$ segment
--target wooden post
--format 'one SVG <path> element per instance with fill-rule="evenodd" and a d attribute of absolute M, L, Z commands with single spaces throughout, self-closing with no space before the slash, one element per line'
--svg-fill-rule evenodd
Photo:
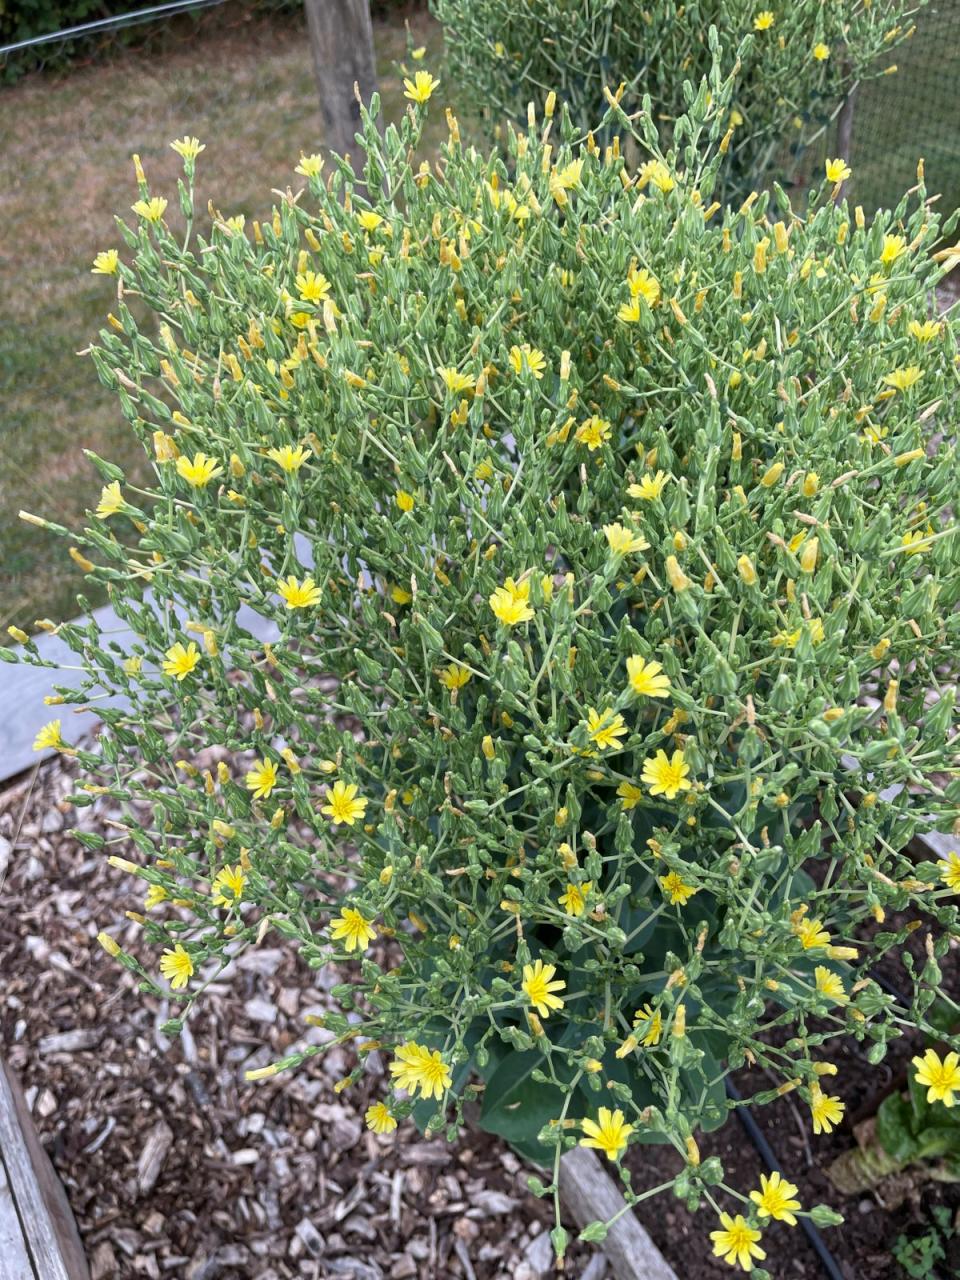
<path fill-rule="evenodd" d="M 362 99 L 367 102 L 376 88 L 376 74 L 369 0 L 304 0 L 327 148 L 343 155 L 358 152 L 354 139 L 360 127 L 360 111 L 354 88 L 357 84 Z"/>

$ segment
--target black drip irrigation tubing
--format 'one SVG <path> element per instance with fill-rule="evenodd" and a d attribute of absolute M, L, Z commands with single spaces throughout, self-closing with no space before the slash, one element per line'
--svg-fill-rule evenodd
<path fill-rule="evenodd" d="M 736 1112 L 738 1119 L 770 1173 L 782 1173 L 778 1160 L 770 1145 L 735 1085 L 726 1077 L 724 1082 L 727 1097 L 737 1105 Z M 799 1224 L 822 1266 L 823 1272 L 831 1280 L 846 1280 L 836 1261 L 813 1222 L 808 1217 L 800 1217 Z M 902 1007 L 908 1007 L 909 1002 L 896 986 L 875 971 L 870 976 Z"/>
<path fill-rule="evenodd" d="M 725 1080 L 725 1087 L 728 1098 L 738 1104 L 736 1111 L 737 1117 L 770 1172 L 782 1172 L 776 1157 L 768 1142 L 737 1089 L 727 1076 Z M 831 1280 L 846 1280 L 837 1263 L 813 1222 L 807 1217 L 799 1217 L 799 1224 L 809 1243 L 820 1261 L 824 1274 Z"/>

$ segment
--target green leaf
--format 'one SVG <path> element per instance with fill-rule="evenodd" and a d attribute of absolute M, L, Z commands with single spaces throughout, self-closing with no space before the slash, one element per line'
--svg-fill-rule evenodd
<path fill-rule="evenodd" d="M 601 1221 L 594 1221 L 587 1224 L 580 1233 L 579 1238 L 580 1241 L 592 1243 L 601 1243 L 606 1239 L 608 1232 L 608 1227 L 606 1223 Z"/>
<path fill-rule="evenodd" d="M 909 1102 L 903 1095 L 897 1093 L 889 1096 L 881 1104 L 878 1110 L 876 1120 L 876 1137 L 885 1152 L 900 1163 L 905 1164 L 917 1158 L 919 1147 L 917 1135 L 913 1128 L 915 1117 Z"/>
<path fill-rule="evenodd" d="M 563 1104 L 563 1094 L 553 1086 L 537 1082 L 532 1077 L 533 1072 L 546 1066 L 546 1058 L 540 1052 L 514 1053 L 502 1062 L 488 1079 L 479 1121 L 483 1129 L 502 1137 L 522 1155 L 544 1167 L 553 1160 L 553 1150 L 537 1141 L 537 1136 L 541 1129 L 559 1114 Z"/>

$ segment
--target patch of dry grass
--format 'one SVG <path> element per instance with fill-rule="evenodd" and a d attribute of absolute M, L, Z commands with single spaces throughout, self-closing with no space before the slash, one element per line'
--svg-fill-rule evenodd
<path fill-rule="evenodd" d="M 287 13 L 269 18 L 230 17 L 227 9 L 183 41 L 167 40 L 160 53 L 127 52 L 108 62 L 58 77 L 38 75 L 0 92 L 0 429 L 0 624 L 30 627 L 36 617 L 73 617 L 82 583 L 62 541 L 16 519 L 21 507 L 75 527 L 99 494 L 100 480 L 81 452 L 87 447 L 136 473 L 145 463 L 111 396 L 99 385 L 91 361 L 76 357 L 103 325 L 113 294 L 110 280 L 89 274 L 95 252 L 119 243 L 113 214 L 126 214 L 137 195 L 130 155 L 140 153 L 153 191 L 175 198 L 180 162 L 168 142 L 189 132 L 208 144 L 198 164 L 197 209 L 211 199 L 225 215 L 269 216 L 273 189 L 288 186 L 300 151 L 316 151 L 322 142 L 320 115 L 308 43 L 300 15 Z M 395 120 L 403 110 L 402 86 L 395 67 L 407 49 L 402 21 L 375 24 L 375 39 L 385 114 Z M 427 66 L 438 66 L 441 48 L 439 29 L 419 13 L 409 19 L 417 42 L 428 45 Z"/>

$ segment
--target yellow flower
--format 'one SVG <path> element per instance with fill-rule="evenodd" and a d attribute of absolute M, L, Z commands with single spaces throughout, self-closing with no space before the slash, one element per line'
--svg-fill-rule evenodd
<path fill-rule="evenodd" d="M 664 795 L 668 801 L 674 799 L 680 791 L 690 790 L 692 784 L 688 777 L 689 767 L 681 750 L 674 751 L 672 758 L 668 758 L 665 751 L 661 749 L 652 757 L 647 757 L 643 764 L 642 781 L 648 785 L 652 795 Z"/>
<path fill-rule="evenodd" d="M 792 649 L 796 647 L 802 635 L 802 629 L 798 628 L 792 631 L 780 631 L 775 634 L 772 640 L 773 647 L 779 647 L 783 646 Z M 811 641 L 815 646 L 822 642 L 825 634 L 822 619 L 812 619 L 808 624 Z"/>
<path fill-rule="evenodd" d="M 927 1102 L 943 1101 L 945 1107 L 952 1108 L 955 1103 L 954 1092 L 960 1092 L 960 1054 L 950 1051 L 941 1062 L 937 1052 L 930 1047 L 922 1057 L 916 1055 L 912 1060 L 912 1064 L 916 1069 L 916 1082 L 927 1089 Z"/>
<path fill-rule="evenodd" d="M 908 531 L 903 534 L 901 540 L 901 546 L 905 548 L 908 555 L 919 554 L 929 549 L 932 544 L 932 527 L 928 525 L 925 533 L 919 530 Z"/>
<path fill-rule="evenodd" d="M 330 288 L 330 281 L 321 273 L 316 273 L 309 270 L 296 275 L 295 281 L 297 289 L 301 299 L 313 303 L 321 302 L 329 298 Z"/>
<path fill-rule="evenodd" d="M 358 796 L 359 787 L 355 784 L 346 784 L 341 780 L 337 780 L 327 794 L 328 803 L 321 807 L 321 813 L 330 816 L 334 824 L 352 825 L 363 818 L 368 804 L 368 800 Z"/>
<path fill-rule="evenodd" d="M 793 925 L 793 932 L 799 939 L 804 949 L 815 949 L 829 945 L 831 936 L 824 929 L 822 920 L 816 918 L 797 919 Z"/>
<path fill-rule="evenodd" d="M 852 172 L 850 168 L 842 158 L 828 159 L 825 162 L 825 169 L 826 179 L 831 182 L 838 183 L 844 181 L 850 177 Z"/>
<path fill-rule="evenodd" d="M 554 993 L 566 988 L 565 980 L 553 979 L 557 969 L 552 965 L 545 965 L 539 958 L 532 964 L 525 965 L 523 969 L 522 991 L 541 1017 L 548 1017 L 551 1010 L 562 1009 L 565 1000 Z"/>
<path fill-rule="evenodd" d="M 658 281 L 645 269 L 637 270 L 632 266 L 628 273 L 627 282 L 631 297 L 635 299 L 642 298 L 650 308 L 654 307 L 659 300 L 661 291 Z"/>
<path fill-rule="evenodd" d="M 339 918 L 331 922 L 330 937 L 336 941 L 343 940 L 345 951 L 364 950 L 377 935 L 372 923 L 366 919 L 360 911 L 349 907 L 342 909 Z"/>
<path fill-rule="evenodd" d="M 643 311 L 641 299 L 637 297 L 621 304 L 618 311 L 618 319 L 625 323 L 638 323 L 641 317 Z"/>
<path fill-rule="evenodd" d="M 170 147 L 186 161 L 194 161 L 199 154 L 205 149 L 205 144 L 201 144 L 198 138 L 189 136 L 185 136 L 170 143 Z"/>
<path fill-rule="evenodd" d="M 686 884 L 678 872 L 671 872 L 667 875 L 659 878 L 658 882 L 665 894 L 667 894 L 672 905 L 685 905 L 689 899 L 698 892 L 697 888 Z"/>
<path fill-rule="evenodd" d="M 519 375 L 525 370 L 531 373 L 538 380 L 542 379 L 546 366 L 546 362 L 543 352 L 525 343 L 520 346 L 514 345 L 509 351 L 509 361 L 515 373 Z"/>
<path fill-rule="evenodd" d="M 778 1221 L 783 1221 L 790 1225 L 797 1225 L 797 1220 L 793 1211 L 801 1207 L 800 1202 L 791 1198 L 797 1194 L 798 1188 L 793 1184 L 785 1180 L 779 1172 L 774 1172 L 770 1176 L 760 1175 L 760 1190 L 750 1191 L 750 1199 L 758 1206 L 757 1213 L 760 1218 L 769 1217 Z"/>
<path fill-rule="evenodd" d="M 177 990 L 183 989 L 194 972 L 194 967 L 191 958 L 180 943 L 172 950 L 165 950 L 160 961 L 160 972 L 169 982 L 172 989 Z"/>
<path fill-rule="evenodd" d="M 250 770 L 246 773 L 245 785 L 253 794 L 253 799 L 263 799 L 268 798 L 276 784 L 278 775 L 277 766 L 270 758 L 264 758 L 263 760 L 255 759 Z"/>
<path fill-rule="evenodd" d="M 398 586 L 393 586 L 390 591 L 391 598 L 395 604 L 402 606 L 409 605 L 412 601 L 412 594 L 408 591 Z"/>
<path fill-rule="evenodd" d="M 813 56 L 816 61 L 824 61 L 828 59 L 830 55 L 830 51 L 829 46 L 822 42 L 818 42 L 813 49 Z"/>
<path fill-rule="evenodd" d="M 659 469 L 654 475 L 647 474 L 642 477 L 639 483 L 631 484 L 628 488 L 627 492 L 630 497 L 645 501 L 652 501 L 658 498 L 671 477 Z"/>
<path fill-rule="evenodd" d="M 665 558 L 665 568 L 668 580 L 673 590 L 680 593 L 690 588 L 692 582 L 682 569 L 676 556 L 671 554 Z"/>
<path fill-rule="evenodd" d="M 466 668 L 456 663 L 451 663 L 439 673 L 439 679 L 451 692 L 463 687 L 470 681 L 472 673 Z"/>
<path fill-rule="evenodd" d="M 941 880 L 954 892 L 960 892 L 960 855 L 955 851 L 950 851 L 945 858 L 939 862 L 939 872 Z"/>
<path fill-rule="evenodd" d="M 585 444 L 590 451 L 594 451 L 610 438 L 611 432 L 611 423 L 598 415 L 593 415 L 581 424 L 577 429 L 575 437 L 578 442 Z"/>
<path fill-rule="evenodd" d="M 299 470 L 311 455 L 311 450 L 303 445 L 299 445 L 295 448 L 289 445 L 271 448 L 267 452 L 267 457 L 274 461 L 284 472 L 291 473 Z"/>
<path fill-rule="evenodd" d="M 555 186 L 565 191 L 573 189 L 579 185 L 581 181 L 584 160 L 579 158 L 570 162 L 553 173 L 551 186 Z"/>
<path fill-rule="evenodd" d="M 369 1105 L 365 1113 L 365 1122 L 368 1128 L 374 1133 L 380 1135 L 391 1133 L 397 1128 L 397 1122 L 385 1103 L 381 1101 Z"/>
<path fill-rule="evenodd" d="M 374 211 L 362 211 L 358 216 L 358 222 L 363 229 L 368 232 L 373 232 L 383 223 L 383 217 Z"/>
<path fill-rule="evenodd" d="M 292 573 L 284 580 L 279 581 L 277 589 L 280 596 L 285 602 L 288 610 L 312 607 L 320 603 L 321 593 L 311 576 L 307 576 L 301 584 Z"/>
<path fill-rule="evenodd" d="M 620 797 L 623 809 L 628 812 L 635 807 L 642 797 L 642 792 L 640 788 L 629 782 L 623 782 L 618 785 L 617 792 L 618 797 Z"/>
<path fill-rule="evenodd" d="M 176 467 L 178 474 L 193 487 L 202 488 L 222 473 L 222 468 L 215 459 L 201 451 L 196 453 L 192 460 L 185 455 L 176 458 Z"/>
<path fill-rule="evenodd" d="M 811 1099 L 810 1103 L 814 1134 L 825 1133 L 829 1134 L 842 1118 L 846 1106 L 840 1098 L 824 1094 L 818 1085 L 811 1087 Z"/>
<path fill-rule="evenodd" d="M 242 898 L 247 881 L 246 875 L 241 865 L 232 866 L 226 865 L 217 874 L 212 884 L 211 900 L 214 905 L 228 907 L 233 905 Z"/>
<path fill-rule="evenodd" d="M 641 190 L 650 182 L 662 193 L 666 194 L 675 188 L 675 181 L 665 163 L 658 159 L 651 159 L 640 166 L 638 177 L 638 185 Z"/>
<path fill-rule="evenodd" d="M 617 556 L 624 556 L 629 554 L 641 552 L 649 548 L 649 544 L 642 534 L 637 533 L 619 523 L 614 523 L 602 527 L 612 553 Z"/>
<path fill-rule="evenodd" d="M 47 723 L 38 732 L 33 744 L 33 751 L 39 751 L 50 749 L 59 750 L 63 745 L 61 734 L 62 721 L 58 719 Z"/>
<path fill-rule="evenodd" d="M 840 976 L 824 966 L 817 966 L 814 972 L 816 989 L 818 993 L 838 1003 L 844 1003 L 849 999 Z"/>
<path fill-rule="evenodd" d="M 763 1260 L 766 1256 L 765 1251 L 758 1245 L 763 1235 L 760 1231 L 749 1227 L 742 1215 L 738 1214 L 734 1217 L 726 1213 L 720 1213 L 719 1218 L 722 1229 L 710 1232 L 710 1239 L 714 1242 L 713 1249 L 714 1256 L 721 1257 L 732 1266 L 739 1265 L 746 1273 L 753 1269 L 753 1259 Z"/>
<path fill-rule="evenodd" d="M 139 200 L 131 206 L 132 211 L 151 222 L 158 223 L 162 218 L 168 202 L 164 197 L 154 197 L 149 200 Z"/>
<path fill-rule="evenodd" d="M 407 513 L 413 510 L 415 503 L 415 499 L 413 495 L 407 491 L 403 490 L 399 490 L 395 496 L 395 500 L 398 507 L 402 512 Z"/>
<path fill-rule="evenodd" d="M 506 579 L 505 584 L 494 591 L 489 598 L 489 605 L 498 620 L 505 625 L 512 626 L 522 622 L 526 622 L 533 618 L 534 613 L 528 602 L 530 589 L 529 579 L 518 585 L 512 577 Z"/>
<path fill-rule="evenodd" d="M 174 677 L 179 681 L 183 681 L 195 668 L 200 661 L 201 655 L 199 650 L 194 642 L 190 641 L 186 647 L 179 642 L 173 645 L 166 653 L 162 668 L 164 674 Z"/>
<path fill-rule="evenodd" d="M 413 80 L 404 79 L 404 96 L 409 99 L 421 105 L 425 104 L 439 85 L 440 81 L 435 79 L 429 72 L 421 70 L 416 72 Z"/>
<path fill-rule="evenodd" d="M 308 178 L 319 177 L 321 171 L 323 167 L 324 160 L 321 154 L 317 153 L 307 156 L 301 153 L 300 159 L 295 169 L 295 172 Z"/>
<path fill-rule="evenodd" d="M 908 326 L 908 333 L 920 342 L 928 342 L 938 337 L 942 330 L 942 322 L 929 320 L 922 323 L 913 319 Z"/>
<path fill-rule="evenodd" d="M 895 370 L 882 378 L 882 382 L 902 392 L 908 390 L 917 383 L 922 376 L 922 370 L 917 366 L 908 366 Z"/>
<path fill-rule="evenodd" d="M 737 569 L 740 576 L 745 585 L 751 586 L 757 584 L 758 576 L 755 567 L 749 556 L 744 554 L 739 557 L 737 561 Z"/>
<path fill-rule="evenodd" d="M 626 1148 L 630 1134 L 634 1131 L 634 1125 L 625 1122 L 624 1113 L 619 1109 L 612 1111 L 601 1106 L 598 1113 L 599 1123 L 587 1118 L 581 1120 L 581 1127 L 587 1136 L 581 1139 L 578 1145 L 602 1151 L 612 1161 L 616 1161 Z"/>
<path fill-rule="evenodd" d="M 655 661 L 645 661 L 641 656 L 633 655 L 626 659 L 626 664 L 629 686 L 633 693 L 639 696 L 661 698 L 667 695 L 671 687 L 669 678 L 663 672 L 661 664 Z"/>
<path fill-rule="evenodd" d="M 150 910 L 163 902 L 168 900 L 169 896 L 168 891 L 161 885 L 155 884 L 151 884 L 146 891 L 144 902 L 144 906 L 146 910 Z"/>
<path fill-rule="evenodd" d="M 467 391 L 473 391 L 475 386 L 475 378 L 450 367 L 440 367 L 438 371 L 448 391 L 454 394 L 460 394 Z"/>
<path fill-rule="evenodd" d="M 390 1065 L 390 1071 L 395 1077 L 394 1084 L 414 1096 L 419 1089 L 424 1100 L 435 1096 L 438 1100 L 452 1084 L 452 1074 L 449 1067 L 444 1061 L 439 1050 L 431 1050 L 413 1041 L 409 1041 L 395 1050 L 395 1059 Z"/>
<path fill-rule="evenodd" d="M 566 914 L 576 917 L 581 916 L 584 912 L 586 900 L 593 887 L 593 882 L 587 881 L 578 886 L 568 882 L 565 893 L 558 900 L 559 904 L 564 907 Z"/>
<path fill-rule="evenodd" d="M 775 24 L 775 18 L 773 12 L 769 10 L 761 10 L 754 19 L 754 29 L 758 31 L 764 31 L 769 29 Z"/>
<path fill-rule="evenodd" d="M 125 505 L 125 501 L 122 496 L 119 481 L 114 481 L 103 486 L 99 502 L 94 515 L 100 519 L 105 519 L 122 511 Z"/>
<path fill-rule="evenodd" d="M 889 265 L 896 261 L 906 250 L 906 241 L 904 236 L 890 234 L 884 234 L 879 261 L 885 265 Z"/>
<path fill-rule="evenodd" d="M 609 707 L 601 714 L 591 707 L 587 707 L 587 730 L 590 738 L 601 750 L 612 749 L 618 749 L 621 745 L 620 738 L 627 734 L 628 729 L 622 716 L 614 713 L 613 709 Z"/>
<path fill-rule="evenodd" d="M 94 274 L 112 275 L 118 273 L 119 261 L 119 255 L 117 249 L 111 249 L 99 252 L 95 257 L 91 271 Z"/>
<path fill-rule="evenodd" d="M 649 1003 L 635 1012 L 633 1022 L 636 1029 L 641 1032 L 639 1041 L 646 1047 L 654 1047 L 659 1043 L 662 1036 L 662 1016 L 659 1009 L 654 1010 Z"/>

